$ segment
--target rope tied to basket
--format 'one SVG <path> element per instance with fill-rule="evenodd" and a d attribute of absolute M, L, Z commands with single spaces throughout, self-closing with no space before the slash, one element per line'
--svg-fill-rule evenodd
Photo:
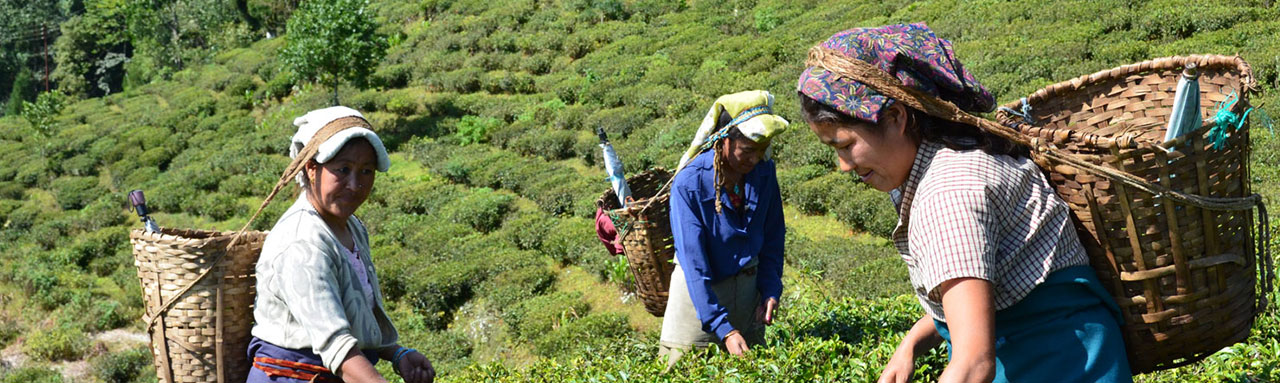
<path fill-rule="evenodd" d="M 319 130 L 285 169 L 277 183 L 255 212 L 249 219 L 232 237 L 226 247 L 227 250 L 218 255 L 211 264 L 212 266 L 202 271 L 200 275 L 180 290 L 161 306 L 154 314 L 143 314 L 149 328 L 155 325 L 157 320 L 194 287 L 206 278 L 221 262 L 234 246 L 238 245 L 250 226 L 281 190 L 293 181 L 295 177 L 304 170 L 307 163 L 315 158 L 319 151 L 319 146 L 337 133 L 350 128 L 362 127 L 370 130 L 371 126 L 364 118 L 352 116 L 335 119 Z"/>
<path fill-rule="evenodd" d="M 821 46 L 815 46 L 809 50 L 806 65 L 825 69 L 842 77 L 859 82 L 884 95 L 937 118 L 973 126 L 1010 141 L 1030 148 L 1033 159 L 1038 163 L 1058 163 L 1067 165 L 1157 197 L 1210 210 L 1227 211 L 1237 211 L 1257 209 L 1259 213 L 1259 234 L 1255 239 L 1262 265 L 1264 291 L 1270 293 L 1273 273 L 1269 248 L 1270 235 L 1268 222 L 1262 196 L 1257 194 L 1241 197 L 1211 197 L 1185 193 L 1144 179 L 1124 171 L 1095 164 L 1075 154 L 1064 151 L 1040 138 L 1029 139 L 1013 128 L 967 113 L 951 103 L 905 85 L 899 80 L 867 62 L 849 57 L 839 51 Z M 1025 97 L 1022 101 L 1022 113 L 1010 113 L 1017 115 L 1030 113 L 1029 103 Z M 1259 296 L 1258 306 L 1265 310 L 1266 298 Z M 1244 80 L 1246 88 L 1252 85 L 1252 81 L 1246 73 Z M 1184 60 L 1208 60 L 1200 56 L 1192 56 Z M 1243 125 L 1244 118 L 1240 118 L 1237 122 L 1237 129 Z M 1048 93 L 1067 89 L 1051 89 Z M 1128 142 L 1144 146 L 1148 143 Z M 1150 62 L 1135 65 L 1155 65 Z M 1083 83 L 1087 77 L 1083 77 L 1077 81 Z M 1032 97 L 1042 95 L 1043 90 Z"/>

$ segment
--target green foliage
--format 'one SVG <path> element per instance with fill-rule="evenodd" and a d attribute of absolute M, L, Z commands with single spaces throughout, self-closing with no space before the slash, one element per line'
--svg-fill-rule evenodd
<path fill-rule="evenodd" d="M 445 214 L 450 218 L 452 222 L 466 224 L 481 232 L 488 232 L 496 229 L 501 226 L 502 221 L 510 210 L 514 197 L 508 193 L 497 192 L 487 188 L 480 188 L 474 190 L 446 209 Z"/>
<path fill-rule="evenodd" d="M 23 101 L 24 105 L 21 114 L 39 134 L 47 138 L 53 136 L 56 132 L 54 131 L 55 125 L 53 118 L 62 112 L 65 103 L 63 95 L 59 91 L 43 92 L 37 97 L 34 103 Z"/>
<path fill-rule="evenodd" d="M 287 24 L 287 43 L 281 54 L 281 59 L 299 78 L 316 80 L 333 89 L 333 105 L 338 104 L 337 88 L 340 81 L 348 81 L 358 86 L 364 86 L 378 61 L 384 56 L 387 46 L 386 36 L 377 32 L 377 26 L 367 12 L 369 0 L 311 0 L 304 2 Z"/>
<path fill-rule="evenodd" d="M 555 292 L 551 294 L 539 296 L 518 303 L 503 312 L 502 317 L 512 335 L 518 339 L 527 340 L 534 340 L 576 319 L 588 316 L 591 307 L 583 301 L 580 293 Z"/>
<path fill-rule="evenodd" d="M 529 299 L 545 292 L 555 280 L 555 274 L 544 265 L 534 265 L 501 272 L 485 282 L 480 291 L 481 295 L 488 297 L 493 306 L 498 310 L 502 310 L 513 304 Z"/>
<path fill-rule="evenodd" d="M 7 99 L 4 115 L 9 116 L 14 116 L 21 115 L 25 102 L 36 100 L 37 93 L 35 80 L 33 75 L 28 67 L 23 66 L 13 81 L 11 91 Z"/>
<path fill-rule="evenodd" d="M 146 347 L 139 347 L 115 353 L 108 353 L 91 360 L 94 376 L 105 382 L 138 382 L 145 381 L 152 363 L 152 355 L 150 349 Z"/>
<path fill-rule="evenodd" d="M 8 319 L 0 319 L 0 348 L 6 347 L 11 341 L 15 340 L 22 330 L 16 322 Z"/>
<path fill-rule="evenodd" d="M 62 383 L 63 379 L 62 374 L 57 370 L 50 367 L 40 366 L 25 366 L 14 370 L 5 369 L 0 371 L 0 382 L 7 383 Z"/>
<path fill-rule="evenodd" d="M 90 340 L 87 335 L 72 326 L 60 325 L 49 328 L 41 328 L 29 333 L 22 345 L 23 352 L 36 359 L 50 361 L 79 359 L 88 349 L 90 345 Z"/>
<path fill-rule="evenodd" d="M 462 145 L 466 145 L 476 143 L 482 143 L 488 140 L 488 133 L 502 124 L 500 120 L 490 117 L 481 117 L 469 115 L 464 117 L 458 122 L 456 134 Z"/>
<path fill-rule="evenodd" d="M 56 83 L 58 90 L 72 97 L 93 96 L 102 96 L 121 89 L 123 78 L 123 60 L 129 52 L 130 44 L 126 23 L 127 14 L 124 0 L 89 0 L 83 2 L 84 13 L 71 17 L 61 25 L 62 35 L 52 45 L 53 57 L 56 64 L 51 74 L 51 83 Z"/>
<path fill-rule="evenodd" d="M 93 177 L 78 177 L 68 176 L 55 179 L 50 185 L 58 202 L 59 206 L 64 210 L 77 210 L 84 207 L 101 196 L 106 191 L 99 187 L 97 179 Z"/>
<path fill-rule="evenodd" d="M 562 355 L 569 355 L 591 349 L 608 347 L 617 343 L 619 338 L 624 338 L 632 332 L 626 316 L 620 313 L 610 312 L 608 313 L 592 313 L 584 317 L 563 324 L 558 328 L 537 338 L 534 342 L 534 351 L 540 355 L 547 357 L 552 357 Z"/>

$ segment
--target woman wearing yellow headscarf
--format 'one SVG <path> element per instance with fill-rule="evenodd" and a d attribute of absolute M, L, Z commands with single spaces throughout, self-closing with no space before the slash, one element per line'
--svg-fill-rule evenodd
<path fill-rule="evenodd" d="M 689 348 L 716 345 L 739 357 L 752 346 L 762 344 L 765 325 L 771 324 L 782 291 L 783 247 L 785 229 L 780 195 L 774 163 L 769 157 L 770 140 L 787 129 L 788 122 L 772 113 L 773 97 L 767 91 L 748 91 L 720 97 L 709 111 L 689 149 L 683 157 L 671 188 L 670 217 L 677 263 L 672 275 L 660 342 L 669 369 Z"/>

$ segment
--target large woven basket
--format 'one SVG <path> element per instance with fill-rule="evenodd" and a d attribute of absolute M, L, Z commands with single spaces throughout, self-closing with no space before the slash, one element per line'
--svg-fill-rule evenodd
<path fill-rule="evenodd" d="M 1069 203 L 1091 263 L 1123 312 L 1125 337 L 1133 372 L 1147 372 L 1189 364 L 1248 337 L 1256 314 L 1264 308 L 1265 297 L 1257 293 L 1258 270 L 1262 269 L 1263 294 L 1270 291 L 1271 265 L 1265 248 L 1266 226 L 1255 233 L 1251 226 L 1255 218 L 1265 225 L 1265 210 L 1256 218 L 1249 202 L 1227 209 L 1211 209 L 1140 191 L 1103 177 L 1041 158 L 1041 164 L 1061 197 Z M 1213 121 L 1215 111 L 1233 94 L 1239 98 L 1231 110 L 1238 115 L 1245 111 L 1254 85 L 1249 66 L 1237 56 L 1191 56 L 1158 59 L 1108 70 L 1050 86 L 998 111 L 997 120 L 1031 137 L 1036 144 L 1056 147 L 1095 164 L 1116 169 L 1175 191 L 1203 197 L 1246 200 L 1250 191 L 1248 125 L 1231 132 L 1219 150 L 1206 141 L 1211 123 L 1170 143 L 1162 143 L 1181 71 L 1190 63 L 1198 64 L 1201 105 L 1205 122 Z M 1177 149 L 1167 153 L 1161 146 Z"/>
<path fill-rule="evenodd" d="M 226 248 L 235 233 L 174 229 L 164 229 L 159 233 L 149 233 L 134 229 L 130 237 L 146 306 L 145 316 L 152 339 L 152 348 L 157 375 L 162 382 L 244 382 L 252 365 L 247 359 L 246 353 L 253 321 L 252 313 L 255 291 L 255 267 L 266 233 L 248 231 L 234 248 Z"/>
<path fill-rule="evenodd" d="M 674 254 L 673 242 L 669 220 L 669 193 L 663 188 L 673 175 L 663 168 L 655 168 L 627 178 L 634 200 L 626 209 L 621 208 L 614 190 L 607 190 L 596 202 L 597 206 L 607 212 L 613 220 L 621 239 L 629 268 L 636 280 L 637 292 L 649 313 L 658 317 L 663 316 L 666 308 L 670 278 L 674 268 L 672 261 Z"/>

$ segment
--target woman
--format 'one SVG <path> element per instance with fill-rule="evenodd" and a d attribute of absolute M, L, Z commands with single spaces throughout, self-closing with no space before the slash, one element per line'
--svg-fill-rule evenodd
<path fill-rule="evenodd" d="M 290 153 L 303 167 L 295 179 L 302 189 L 298 200 L 281 216 L 266 238 L 257 267 L 257 297 L 254 314 L 256 322 L 248 352 L 255 363 L 247 382 L 304 382 L 309 381 L 386 382 L 373 366 L 380 359 L 391 361 L 396 372 L 408 382 L 432 382 L 435 374 L 428 360 L 415 350 L 397 345 L 398 333 L 386 314 L 374 266 L 370 259 L 368 235 L 363 223 L 353 215 L 372 191 L 376 171 L 387 172 L 390 162 L 383 144 L 360 113 L 344 106 L 315 110 L 294 121 L 299 131 L 293 136 Z"/>
<path fill-rule="evenodd" d="M 676 258 L 660 340 L 660 355 L 666 356 L 668 371 L 688 349 L 716 344 L 734 355 L 742 356 L 750 347 L 763 343 L 764 326 L 772 323 L 774 310 L 778 307 L 782 286 L 784 227 L 780 195 L 773 161 L 768 158 L 770 140 L 787 129 L 787 121 L 771 113 L 773 97 L 766 91 L 748 91 L 720 97 L 709 111 L 689 149 L 683 157 L 671 187 L 670 216 Z"/>
<path fill-rule="evenodd" d="M 1132 381 L 1119 325 L 1119 310 L 1095 277 L 1069 218 L 1069 210 L 1027 155 L 1026 149 L 972 127 L 935 118 L 887 97 L 856 80 L 837 74 L 833 62 L 816 59 L 800 76 L 798 86 L 804 116 L 819 139 L 835 149 L 842 170 L 891 195 L 901 216 L 892 238 L 907 266 L 915 292 L 926 314 L 908 332 L 880 376 L 881 383 L 909 381 L 915 357 L 945 341 L 951 358 L 940 380 L 946 382 L 1128 382 Z M 852 29 L 837 34 L 813 49 L 865 62 L 910 88 L 952 103 L 968 112 L 989 112 L 995 99 L 959 64 L 948 41 L 939 39 L 923 24 Z"/>

